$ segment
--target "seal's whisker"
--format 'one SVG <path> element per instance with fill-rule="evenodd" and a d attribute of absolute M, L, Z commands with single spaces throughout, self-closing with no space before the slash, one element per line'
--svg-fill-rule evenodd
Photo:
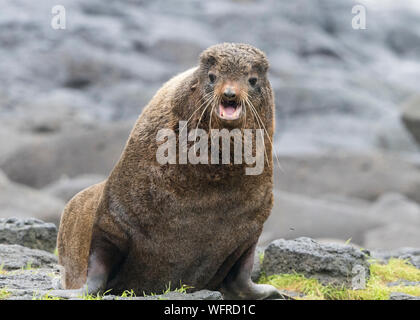
<path fill-rule="evenodd" d="M 249 100 L 247 99 L 246 98 L 247 105 L 248 105 L 250 109 L 253 114 L 254 120 L 254 129 L 255 127 L 255 122 L 259 123 L 258 124 L 259 129 L 261 129 L 261 125 L 258 119 L 257 117 L 256 119 L 256 113 L 255 108 L 251 105 Z M 264 144 L 264 149 L 266 161 L 268 166 L 270 167 L 268 155 L 266 148 L 265 142 Z M 262 132 L 260 131 L 261 136 L 263 140 L 264 141 L 264 137 Z"/>
<path fill-rule="evenodd" d="M 196 152 L 195 145 L 196 145 L 197 135 L 198 128 L 202 118 L 205 112 L 208 108 L 214 101 L 214 96 L 211 96 L 208 100 L 208 101 L 203 111 L 202 112 L 198 121 L 197 124 L 195 131 L 194 144 L 194 152 Z"/>
<path fill-rule="evenodd" d="M 201 114 L 198 120 L 196 127 L 197 130 L 198 128 L 198 127 L 204 114 L 207 109 L 214 101 L 214 96 L 211 97 L 207 100 L 206 105 Z"/>
<path fill-rule="evenodd" d="M 242 110 L 244 110 L 244 120 L 242 126 L 242 133 L 245 128 L 246 130 L 247 118 L 247 114 L 246 109 L 243 98 L 241 96 L 240 103 Z"/>
<path fill-rule="evenodd" d="M 209 134 L 211 134 L 211 124 L 213 116 L 213 114 L 215 106 L 217 106 L 220 102 L 220 101 L 219 97 L 215 98 L 214 97 L 214 102 L 211 109 L 210 113 L 209 126 Z"/>
<path fill-rule="evenodd" d="M 270 143 L 272 147 L 272 153 L 274 153 L 280 170 L 283 171 L 283 169 L 281 165 L 277 155 L 274 151 L 274 146 L 269 134 L 264 124 L 257 111 L 247 96 L 246 99 L 249 103 L 251 108 L 254 110 L 256 115 L 259 119 L 259 120 L 263 126 L 268 138 Z"/>
<path fill-rule="evenodd" d="M 185 128 L 188 124 L 188 123 L 197 111 L 199 111 L 211 98 L 212 92 L 210 92 L 206 94 L 201 98 L 200 98 L 199 102 L 201 102 L 203 99 L 204 101 L 200 106 L 196 108 L 188 119 L 183 127 L 179 132 L 181 133 Z"/>
<path fill-rule="evenodd" d="M 259 115 L 256 109 L 253 105 L 249 99 L 247 99 L 247 101 L 251 110 L 254 114 L 259 125 L 259 128 L 262 129 L 261 126 L 262 124 L 263 128 L 263 129 L 267 135 L 267 139 L 268 138 L 271 145 L 273 148 L 273 145 L 268 133 L 264 125 L 264 124 L 259 116 Z M 268 156 L 266 152 L 266 154 L 268 160 Z M 264 146 L 265 148 L 265 143 Z"/>

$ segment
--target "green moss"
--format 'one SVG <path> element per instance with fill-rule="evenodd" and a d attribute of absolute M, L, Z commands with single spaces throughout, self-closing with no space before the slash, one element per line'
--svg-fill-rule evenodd
<path fill-rule="evenodd" d="M 104 296 L 108 293 L 109 293 L 110 290 L 104 293 L 92 294 L 86 294 L 80 297 L 81 298 L 84 300 L 103 300 Z"/>
<path fill-rule="evenodd" d="M 411 265 L 406 261 L 399 259 L 390 259 L 387 264 L 382 264 L 372 260 L 370 268 L 371 275 L 366 284 L 366 288 L 362 290 L 354 290 L 343 287 L 337 287 L 326 285 L 322 285 L 317 279 L 308 278 L 300 274 L 289 274 L 273 275 L 268 277 L 263 274 L 258 283 L 266 283 L 274 286 L 281 290 L 296 292 L 305 296 L 297 299 L 324 300 L 388 300 L 391 292 L 400 292 L 415 296 L 420 296 L 420 286 L 405 286 L 401 285 L 388 287 L 387 283 L 400 280 L 404 280 L 416 282 L 420 282 L 420 270 Z"/>
<path fill-rule="evenodd" d="M 260 265 L 262 265 L 264 258 L 264 252 L 260 252 L 259 255 L 259 259 Z"/>
<path fill-rule="evenodd" d="M 399 259 L 390 259 L 388 264 L 372 263 L 371 268 L 371 272 L 379 277 L 382 281 L 391 282 L 400 280 L 415 281 L 420 281 L 420 269 L 418 269 L 405 260 Z"/>
<path fill-rule="evenodd" d="M 172 290 L 172 292 L 185 293 L 187 293 L 188 290 L 193 288 L 194 287 L 183 284 L 180 281 L 180 285 L 179 287 Z M 167 293 L 171 292 L 171 283 L 169 283 L 169 287 L 168 285 L 166 291 L 163 292 L 163 294 L 167 294 Z"/>
<path fill-rule="evenodd" d="M 3 300 L 9 297 L 12 294 L 5 288 L 0 288 L 0 300 Z"/>
<path fill-rule="evenodd" d="M 121 295 L 122 298 L 131 298 L 136 297 L 136 295 L 133 289 L 129 290 L 125 290 Z"/>
<path fill-rule="evenodd" d="M 44 295 L 40 296 L 39 296 L 35 293 L 34 292 L 32 299 L 33 300 L 63 300 L 62 298 L 49 295 L 48 293 Z"/>
<path fill-rule="evenodd" d="M 182 282 L 180 281 L 179 287 L 175 288 L 176 289 L 171 290 L 171 283 L 170 283 L 166 286 L 166 290 L 159 294 L 155 293 L 151 293 L 147 295 L 144 291 L 143 294 L 145 297 L 150 296 L 159 296 L 157 297 L 161 300 L 163 300 L 165 299 L 160 296 L 167 294 L 171 292 L 186 293 L 188 292 L 188 290 L 193 288 L 194 287 L 190 286 L 180 283 Z"/>
<path fill-rule="evenodd" d="M 9 272 L 3 269 L 4 267 L 4 263 L 0 265 L 0 275 L 5 274 L 6 274 L 8 273 Z"/>

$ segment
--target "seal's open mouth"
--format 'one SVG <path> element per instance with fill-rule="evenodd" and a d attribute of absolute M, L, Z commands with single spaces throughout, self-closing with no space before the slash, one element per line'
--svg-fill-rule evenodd
<path fill-rule="evenodd" d="M 241 105 L 236 102 L 238 101 L 232 100 L 222 100 L 220 104 L 219 105 L 218 116 L 223 119 L 226 120 L 234 120 L 238 119 L 241 115 L 242 109 Z"/>

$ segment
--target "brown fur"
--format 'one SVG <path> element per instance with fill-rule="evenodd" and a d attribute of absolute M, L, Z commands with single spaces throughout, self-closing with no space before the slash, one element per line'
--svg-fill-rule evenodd
<path fill-rule="evenodd" d="M 169 81 L 158 91 L 137 120 L 120 159 L 105 182 L 93 186 L 81 192 L 72 199 L 65 208 L 60 225 L 58 241 L 59 263 L 64 266 L 63 284 L 66 289 L 79 288 L 85 283 L 88 269 L 88 259 L 93 247 L 105 242 L 112 244 L 120 252 L 122 257 L 111 273 L 107 286 L 114 294 L 127 289 L 139 293 L 162 292 L 170 283 L 172 288 L 177 287 L 180 283 L 193 286 L 194 290 L 219 288 L 235 263 L 257 240 L 272 207 L 272 162 L 270 141 L 265 137 L 268 158 L 261 175 L 251 176 L 244 173 L 245 165 L 160 165 L 156 160 L 157 141 L 156 136 L 159 129 L 167 128 L 178 130 L 178 122 L 189 118 L 200 104 L 205 93 L 214 91 L 216 95 L 227 81 L 233 81 L 242 94 L 248 93 L 252 102 L 258 111 L 272 140 L 274 125 L 274 102 L 271 88 L 266 75 L 268 64 L 264 54 L 259 50 L 248 45 L 227 43 L 211 47 L 202 53 L 199 66 L 180 74 Z M 211 116 L 213 129 L 229 126 L 208 109 L 204 114 L 199 127 L 208 130 Z M 239 126 L 249 128 L 259 128 L 258 124 L 247 109 L 246 116 Z M 258 86 L 250 88 L 247 81 L 250 75 L 258 75 Z M 196 127 L 201 111 L 193 116 L 188 125 L 189 130 Z M 208 81 L 208 71 L 217 73 L 217 80 L 213 88 Z"/>

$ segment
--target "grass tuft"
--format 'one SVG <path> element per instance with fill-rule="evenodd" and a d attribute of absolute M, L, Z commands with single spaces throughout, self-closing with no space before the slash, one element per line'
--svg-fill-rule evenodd
<path fill-rule="evenodd" d="M 271 284 L 281 290 L 296 292 L 304 296 L 296 299 L 311 300 L 388 300 L 391 292 L 400 292 L 415 296 L 420 296 L 420 285 L 412 286 L 397 285 L 390 287 L 386 285 L 390 282 L 395 282 L 401 280 L 405 280 L 413 282 L 420 282 L 420 270 L 416 268 L 407 261 L 399 259 L 390 259 L 387 264 L 382 264 L 373 260 L 370 267 L 370 278 L 366 284 L 366 288 L 362 290 L 354 290 L 343 287 L 337 287 L 329 285 L 322 285 L 317 279 L 307 278 L 301 274 L 286 274 L 267 276 L 263 274 L 259 280 L 259 283 Z"/>
<path fill-rule="evenodd" d="M 4 288 L 0 288 L 0 300 L 3 300 L 9 297 L 11 294 L 5 287 Z"/>
<path fill-rule="evenodd" d="M 161 298 L 160 296 L 163 295 L 167 294 L 171 292 L 186 293 L 189 291 L 187 290 L 194 288 L 194 287 L 183 284 L 182 285 L 181 280 L 179 285 L 180 286 L 171 291 L 171 285 L 170 281 L 168 285 L 166 285 L 166 290 L 165 290 L 160 294 L 153 293 L 147 294 L 144 291 L 143 294 L 145 296 L 159 296 L 159 297 L 159 299 Z"/>
<path fill-rule="evenodd" d="M 41 296 L 38 296 L 34 291 L 33 295 L 32 300 L 63 300 L 62 298 L 54 296 L 49 295 L 48 293 Z"/>

